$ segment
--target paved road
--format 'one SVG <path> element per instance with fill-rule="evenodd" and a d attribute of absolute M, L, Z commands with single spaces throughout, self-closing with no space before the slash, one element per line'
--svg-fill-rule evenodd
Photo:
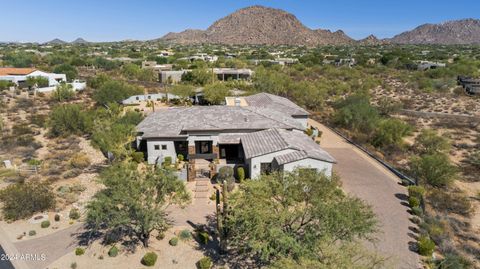
<path fill-rule="evenodd" d="M 37 269 L 44 268 L 66 254 L 73 251 L 77 246 L 77 236 L 82 230 L 82 224 L 75 224 L 68 228 L 59 231 L 52 234 L 40 237 L 35 239 L 31 239 L 14 243 L 15 246 L 19 253 L 27 253 L 40 255 L 44 254 L 46 257 L 45 261 L 40 260 L 36 261 L 26 261 L 30 269 Z"/>
<path fill-rule="evenodd" d="M 0 268 L 3 269 L 15 269 L 9 259 L 6 258 L 7 256 L 4 250 L 0 244 Z"/>
<path fill-rule="evenodd" d="M 411 245 L 415 243 L 414 236 L 410 229 L 414 224 L 409 221 L 410 216 L 405 200 L 407 196 L 406 188 L 399 184 L 400 180 L 392 173 L 377 162 L 330 130 L 317 122 L 310 120 L 308 123 L 318 128 L 323 132 L 320 145 L 334 157 L 338 162 L 334 167 L 334 171 L 340 175 L 343 187 L 347 192 L 362 199 L 371 205 L 379 220 L 381 232 L 377 235 L 378 241 L 372 247 L 395 263 L 395 268 L 409 269 L 416 268 L 421 268 L 418 254 L 411 250 Z"/>

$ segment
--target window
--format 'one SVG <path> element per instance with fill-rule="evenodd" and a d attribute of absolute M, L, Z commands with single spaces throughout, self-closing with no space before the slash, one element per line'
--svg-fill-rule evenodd
<path fill-rule="evenodd" d="M 162 150 L 167 150 L 167 145 L 162 145 Z"/>
<path fill-rule="evenodd" d="M 160 148 L 160 145 L 154 145 L 154 149 L 157 150 L 161 149 Z"/>

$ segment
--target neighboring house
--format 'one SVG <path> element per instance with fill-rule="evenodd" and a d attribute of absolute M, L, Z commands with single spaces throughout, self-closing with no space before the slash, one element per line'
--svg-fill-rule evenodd
<path fill-rule="evenodd" d="M 143 61 L 142 64 L 142 69 L 151 69 L 157 72 L 164 71 L 172 70 L 173 66 L 172 64 L 157 64 L 157 62 L 155 61 Z"/>
<path fill-rule="evenodd" d="M 169 84 L 174 84 L 179 82 L 182 80 L 182 76 L 187 73 L 191 71 L 192 70 L 170 70 L 168 71 L 160 71 L 159 74 L 159 81 L 160 83 Z"/>
<path fill-rule="evenodd" d="M 295 118 L 300 112 L 308 118 L 308 113 L 285 98 L 262 94 L 250 96 L 251 105 L 245 106 L 201 106 L 169 108 L 160 110 L 147 116 L 137 127 L 137 148 L 145 153 L 149 164 L 162 163 L 166 157 L 170 157 L 174 163 L 177 159 L 178 154 L 182 154 L 188 162 L 188 180 L 194 180 L 199 174 L 203 174 L 204 164 L 208 162 L 211 174 L 215 174 L 221 166 L 245 167 L 248 176 L 252 178 L 259 176 L 262 172 L 266 173 L 276 170 L 290 171 L 297 167 L 302 167 L 316 169 L 331 175 L 332 164 L 336 161 L 310 138 L 304 134 L 304 119 Z M 264 99 L 275 100 L 272 104 L 266 105 Z"/>
<path fill-rule="evenodd" d="M 250 69 L 221 68 L 214 68 L 210 70 L 216 75 L 217 79 L 221 81 L 234 80 L 250 80 L 254 72 Z M 173 83 L 173 84 L 177 83 L 181 81 L 183 75 L 192 71 L 193 70 L 180 70 L 176 71 L 168 70 L 163 70 L 159 71 L 159 81 L 162 83 L 169 84 Z"/>
<path fill-rule="evenodd" d="M 122 101 L 122 104 L 127 105 L 138 104 L 145 101 L 160 101 L 164 98 L 171 99 L 178 99 L 178 96 L 174 95 L 175 94 L 160 93 L 156 93 L 154 94 L 146 94 L 130 96 L 130 97 Z"/>
<path fill-rule="evenodd" d="M 217 61 L 218 60 L 218 56 L 214 55 L 210 55 L 203 53 L 200 53 L 190 56 L 177 59 L 180 60 L 185 60 L 191 62 L 195 62 L 193 61 L 199 60 L 212 63 Z"/>
<path fill-rule="evenodd" d="M 356 62 L 355 58 L 342 58 L 340 59 L 336 59 L 335 62 L 335 66 L 344 66 L 353 67 L 356 63 Z"/>
<path fill-rule="evenodd" d="M 66 75 L 64 74 L 49 73 L 38 70 L 34 68 L 0 68 L 0 80 L 6 80 L 10 81 L 15 84 L 16 87 L 23 88 L 27 88 L 27 79 L 30 77 L 42 77 L 48 79 L 48 86 L 34 89 L 39 92 L 48 92 L 52 91 L 61 83 L 66 83 Z M 69 84 L 72 84 L 74 90 L 82 90 L 86 87 L 86 83 L 84 81 L 76 80 Z"/>
<path fill-rule="evenodd" d="M 213 68 L 213 73 L 217 76 L 218 80 L 224 81 L 231 80 L 250 80 L 254 72 L 250 69 L 246 69 L 226 68 Z"/>

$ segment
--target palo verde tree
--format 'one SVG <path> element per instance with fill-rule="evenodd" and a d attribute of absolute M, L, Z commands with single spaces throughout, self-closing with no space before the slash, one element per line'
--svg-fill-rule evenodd
<path fill-rule="evenodd" d="M 150 235 L 153 231 L 165 232 L 170 224 L 165 209 L 172 204 L 178 204 L 183 205 L 189 201 L 190 197 L 184 185 L 171 170 L 163 169 L 154 169 L 149 167 L 139 171 L 136 165 L 129 163 L 119 163 L 109 168 L 101 174 L 100 178 L 105 188 L 97 193 L 87 207 L 87 224 L 96 232 L 103 232 L 108 241 L 122 241 L 133 235 L 133 239 L 142 242 L 143 246 L 148 247 Z"/>
<path fill-rule="evenodd" d="M 290 259 L 299 266 L 303 259 L 311 260 L 318 264 L 328 265 L 332 268 L 340 268 L 334 256 L 343 248 L 359 239 L 371 239 L 372 233 L 376 231 L 376 220 L 370 207 L 359 199 L 348 196 L 339 188 L 339 182 L 337 178 L 330 178 L 319 172 L 305 169 L 299 169 L 289 173 L 274 173 L 270 175 L 263 175 L 257 180 L 247 181 L 238 192 L 234 192 L 229 199 L 229 215 L 226 224 L 229 248 L 239 255 L 243 255 L 255 261 L 260 265 L 270 265 L 281 259 Z"/>

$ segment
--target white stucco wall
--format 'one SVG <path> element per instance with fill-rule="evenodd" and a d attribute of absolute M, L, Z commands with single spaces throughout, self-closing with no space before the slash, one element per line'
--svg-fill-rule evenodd
<path fill-rule="evenodd" d="M 150 164 L 154 164 L 157 162 L 162 163 L 165 157 L 169 156 L 172 158 L 172 162 L 176 162 L 177 158 L 177 155 L 175 150 L 174 141 L 156 140 L 149 140 L 147 141 L 148 163 Z M 167 148 L 164 150 L 162 150 L 162 145 L 166 145 Z M 159 149 L 155 151 L 155 145 L 159 145 Z"/>
<path fill-rule="evenodd" d="M 278 151 L 276 152 L 263 155 L 252 158 L 248 161 L 250 174 L 250 178 L 254 179 L 261 175 L 261 163 L 271 163 L 276 156 L 288 153 L 295 151 L 291 149 L 286 149 L 284 150 Z"/>
<path fill-rule="evenodd" d="M 329 178 L 332 174 L 332 168 L 333 164 L 331 163 L 318 160 L 314 159 L 306 158 L 308 159 L 305 159 L 289 163 L 283 165 L 283 170 L 286 171 L 292 171 L 296 168 L 312 168 L 316 169 L 320 172 L 324 172 Z"/>

